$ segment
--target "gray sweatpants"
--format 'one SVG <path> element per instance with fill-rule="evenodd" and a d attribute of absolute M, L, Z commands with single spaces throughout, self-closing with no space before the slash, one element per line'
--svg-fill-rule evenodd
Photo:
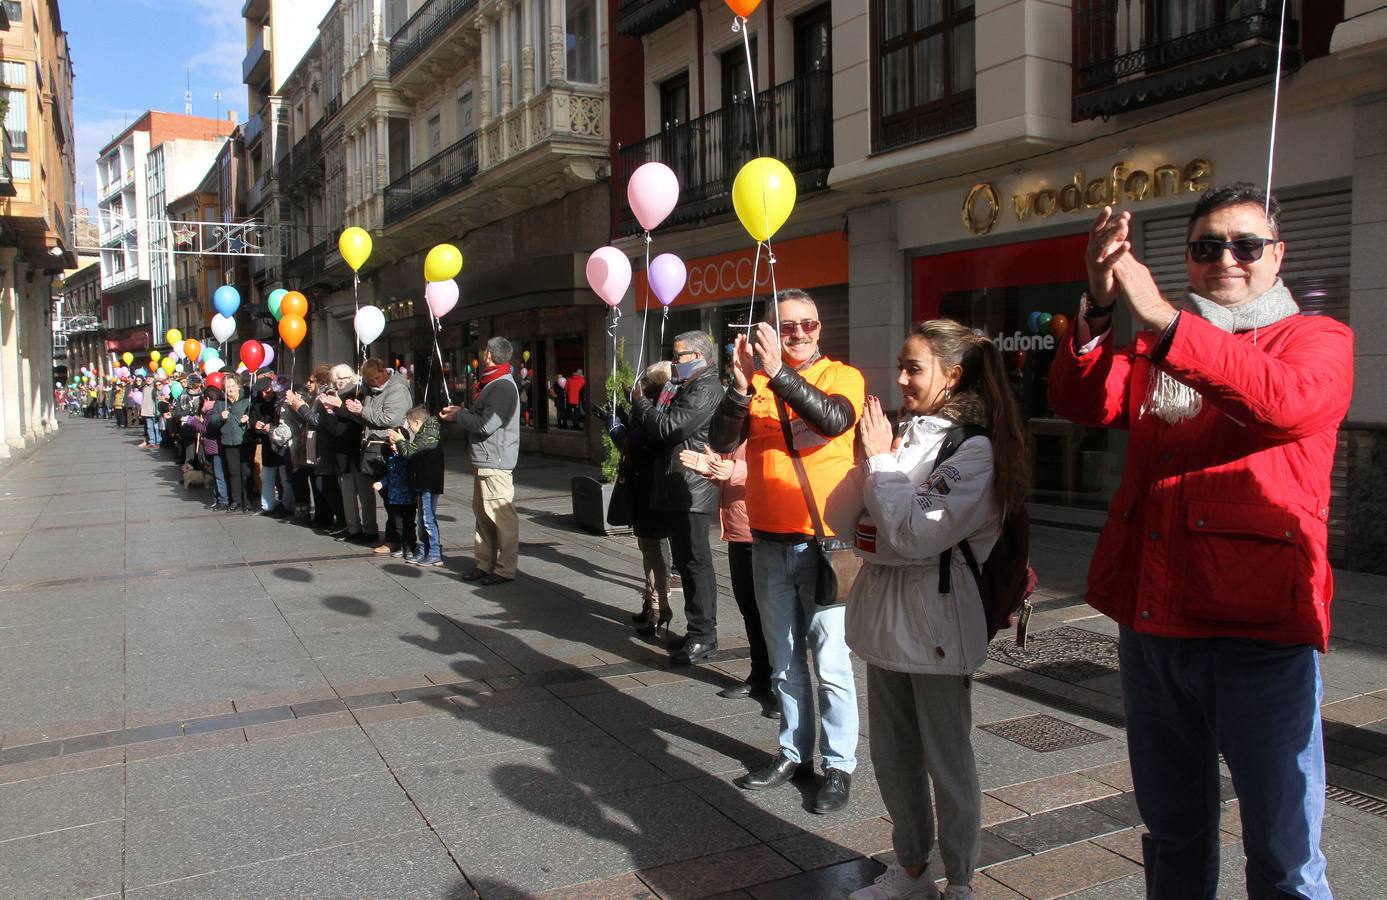
<path fill-rule="evenodd" d="M 885 670 L 868 664 L 868 699 L 870 750 L 880 791 L 893 823 L 893 848 L 902 867 L 927 866 L 936 835 L 934 811 L 937 802 L 940 824 L 938 839 L 941 856 L 950 884 L 970 885 L 980 850 L 981 798 L 972 743 L 971 677 L 961 676 L 913 674 Z"/>

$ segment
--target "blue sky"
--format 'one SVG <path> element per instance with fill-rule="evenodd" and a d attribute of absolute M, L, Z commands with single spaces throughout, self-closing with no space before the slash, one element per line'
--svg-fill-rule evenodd
<path fill-rule="evenodd" d="M 190 76 L 194 115 L 217 116 L 214 92 L 221 91 L 220 115 L 234 108 L 242 121 L 247 107 L 246 87 L 241 82 L 241 65 L 245 52 L 245 26 L 240 14 L 242 0 L 78 0 L 61 0 L 62 23 L 68 33 L 74 65 L 74 114 L 76 138 L 78 198 L 93 208 L 96 204 L 95 158 L 101 147 L 149 108 L 182 113 L 186 83 Z"/>

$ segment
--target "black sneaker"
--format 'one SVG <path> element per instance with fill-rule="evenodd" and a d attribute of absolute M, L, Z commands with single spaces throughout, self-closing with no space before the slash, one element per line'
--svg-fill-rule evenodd
<path fill-rule="evenodd" d="M 334 535 L 334 541 L 344 543 L 355 543 L 360 536 L 360 532 L 351 532 L 344 529 L 342 531 Z"/>

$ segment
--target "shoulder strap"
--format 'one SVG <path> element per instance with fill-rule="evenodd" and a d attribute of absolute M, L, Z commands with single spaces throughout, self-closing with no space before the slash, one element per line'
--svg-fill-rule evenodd
<path fill-rule="evenodd" d="M 948 431 L 936 457 L 932 471 L 935 470 L 954 454 L 965 441 L 973 437 L 988 435 L 987 429 L 977 424 L 956 425 Z M 952 548 L 947 548 L 940 554 L 938 591 L 942 594 L 948 594 L 951 589 L 951 576 Z M 981 580 L 981 571 L 974 554 L 965 538 L 958 544 L 975 579 Z"/>
<path fill-rule="evenodd" d="M 825 540 L 825 534 L 822 523 L 802 459 L 794 443 L 786 406 L 782 398 L 776 395 L 775 402 L 780 419 L 782 434 L 785 441 L 788 453 L 791 457 L 817 539 L 822 544 Z"/>

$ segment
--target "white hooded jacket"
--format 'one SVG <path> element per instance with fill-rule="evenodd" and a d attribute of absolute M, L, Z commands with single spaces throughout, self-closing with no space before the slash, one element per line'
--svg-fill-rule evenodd
<path fill-rule="evenodd" d="M 933 464 L 952 422 L 936 416 L 917 416 L 904 426 L 898 450 L 866 459 L 863 493 L 866 509 L 858 524 L 855 549 L 865 563 L 853 587 L 846 611 L 846 643 L 864 660 L 883 669 L 910 673 L 964 675 L 976 671 L 987 658 L 986 620 L 975 581 L 961 552 L 951 554 L 951 592 L 939 594 L 939 556 L 966 538 L 981 565 L 1000 536 L 992 495 L 993 463 L 992 444 L 986 437 L 968 438 L 936 472 Z"/>

